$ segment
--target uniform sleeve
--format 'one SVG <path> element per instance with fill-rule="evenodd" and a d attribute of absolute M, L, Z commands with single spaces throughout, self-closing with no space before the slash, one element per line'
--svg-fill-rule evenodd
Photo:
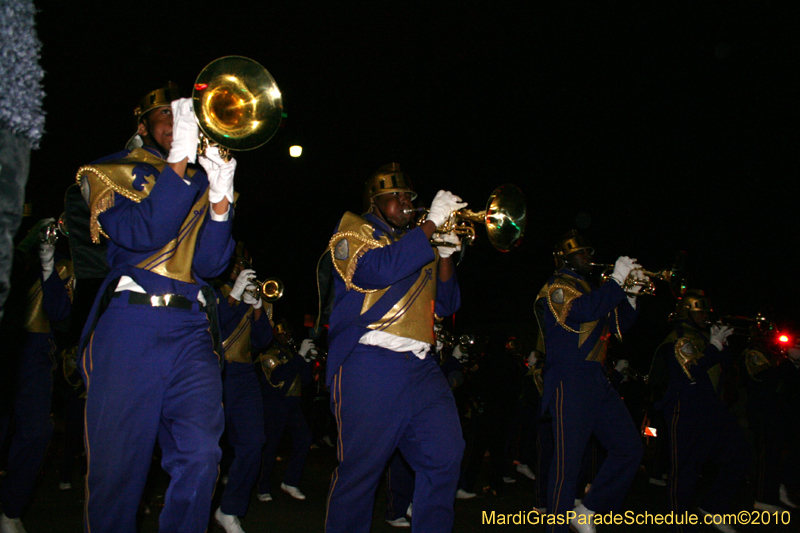
<path fill-rule="evenodd" d="M 454 272 L 451 278 L 445 282 L 437 279 L 437 292 L 435 306 L 435 314 L 440 317 L 450 316 L 460 308 L 460 289 Z"/>
<path fill-rule="evenodd" d="M 217 311 L 219 319 L 221 338 L 227 340 L 234 331 L 249 308 L 249 306 L 238 302 L 232 306 L 227 299 L 219 290 L 215 290 L 218 300 Z"/>
<path fill-rule="evenodd" d="M 45 313 L 50 321 L 57 322 L 68 319 L 71 308 L 71 300 L 65 284 L 65 280 L 60 278 L 57 271 L 53 271 L 46 281 L 42 282 L 43 305 Z"/>
<path fill-rule="evenodd" d="M 582 295 L 572 300 L 570 309 L 568 316 L 568 320 L 578 323 L 585 323 L 600 319 L 604 317 L 623 302 L 633 311 L 632 307 L 626 302 L 626 295 L 619 285 L 613 281 L 609 281 L 604 283 L 597 289 Z"/>
<path fill-rule="evenodd" d="M 266 313 L 262 311 L 262 312 L 258 319 L 253 321 L 251 328 L 251 342 L 253 350 L 260 352 L 269 345 L 273 338 L 273 333 L 272 326 Z"/>
<path fill-rule="evenodd" d="M 637 318 L 639 313 L 639 305 L 635 309 L 626 298 L 617 306 L 620 333 L 624 333 L 633 325 Z M 611 283 L 617 284 L 613 280 Z"/>
<path fill-rule="evenodd" d="M 415 274 L 424 266 L 435 260 L 435 254 L 427 238 L 421 228 L 418 227 L 408 233 L 399 240 L 388 245 L 370 250 L 359 259 L 353 278 L 353 284 L 366 289 L 379 289 L 387 287 L 407 277 Z"/>
<path fill-rule="evenodd" d="M 214 221 L 208 214 L 196 243 L 193 261 L 193 268 L 201 278 L 211 278 L 221 275 L 228 267 L 230 259 L 235 249 L 235 242 L 231 236 L 233 217 L 229 216 L 226 221 Z"/>
<path fill-rule="evenodd" d="M 199 191 L 196 185 L 188 185 L 168 165 L 161 173 L 149 195 L 137 203 L 114 192 L 114 205 L 99 215 L 99 220 L 105 232 L 116 245 L 134 252 L 143 252 L 159 250 L 178 235 L 181 226 L 193 204 Z"/>

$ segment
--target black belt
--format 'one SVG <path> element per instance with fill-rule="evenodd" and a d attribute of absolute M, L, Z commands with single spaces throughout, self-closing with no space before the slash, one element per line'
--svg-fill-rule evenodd
<path fill-rule="evenodd" d="M 127 291 L 129 294 L 128 299 L 128 303 L 134 305 L 147 305 L 153 307 L 167 307 L 188 310 L 192 310 L 194 302 L 183 296 L 175 294 L 153 295 L 142 293 Z M 198 306 L 201 311 L 205 309 L 204 305 L 198 301 Z M 113 297 L 119 297 L 122 292 L 116 292 Z"/>

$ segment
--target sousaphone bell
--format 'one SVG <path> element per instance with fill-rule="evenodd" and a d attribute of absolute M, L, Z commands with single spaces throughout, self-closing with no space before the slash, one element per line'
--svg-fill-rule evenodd
<path fill-rule="evenodd" d="M 194 111 L 201 132 L 198 153 L 202 154 L 209 145 L 219 145 L 221 157 L 229 158 L 229 151 L 245 151 L 258 148 L 270 140 L 279 128 L 283 115 L 282 95 L 274 79 L 264 67 L 254 60 L 239 56 L 226 56 L 209 63 L 196 78 L 192 95 Z"/>

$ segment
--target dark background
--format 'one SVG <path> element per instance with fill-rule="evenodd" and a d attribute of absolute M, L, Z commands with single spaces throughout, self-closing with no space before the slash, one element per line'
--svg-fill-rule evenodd
<path fill-rule="evenodd" d="M 90 2 L 39 2 L 38 31 L 43 44 L 47 121 L 42 148 L 33 154 L 27 201 L 34 204 L 34 219 L 61 213 L 64 193 L 79 166 L 119 150 L 134 131 L 133 108 L 143 94 L 172 80 L 187 97 L 196 76 L 208 62 L 227 54 L 256 59 L 272 73 L 282 91 L 287 120 L 273 140 L 255 151 L 238 153 L 235 237 L 246 241 L 255 258 L 258 275 L 281 277 L 287 289 L 275 312 L 299 324 L 305 314 L 316 315 L 315 265 L 343 211 L 360 209 L 361 184 L 378 166 L 395 160 L 411 176 L 426 206 L 439 188 L 451 190 L 481 210 L 495 186 L 513 182 L 523 189 L 528 203 L 528 229 L 521 248 L 505 255 L 490 248 L 481 227 L 459 270 L 464 305 L 455 318 L 455 333 L 501 328 L 529 340 L 533 326 L 532 299 L 552 271 L 552 244 L 566 230 L 577 227 L 594 243 L 598 262 L 613 262 L 619 254 L 635 257 L 650 271 L 668 267 L 679 250 L 686 251 L 689 286 L 705 289 L 720 314 L 752 315 L 759 311 L 782 323 L 797 318 L 798 92 L 798 15 L 795 1 L 748 2 L 437 2 L 420 9 L 407 2 L 306 2 L 126 3 L 121 8 Z M 644 303 L 638 336 L 654 335 L 641 347 L 651 355 L 675 303 L 664 285 L 658 295 Z M 290 159 L 287 146 L 298 143 L 305 147 L 302 158 Z"/>

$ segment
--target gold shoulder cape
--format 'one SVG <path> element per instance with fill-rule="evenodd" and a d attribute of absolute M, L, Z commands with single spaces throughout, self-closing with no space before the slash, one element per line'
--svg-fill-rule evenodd
<path fill-rule="evenodd" d="M 145 175 L 142 190 L 136 189 L 133 184 L 137 177 L 134 172 L 137 166 L 144 164 L 150 165 L 160 174 L 166 166 L 166 161 L 142 148 L 137 148 L 121 159 L 81 167 L 77 173 L 76 180 L 88 201 L 90 209 L 90 233 L 93 242 L 99 243 L 100 236 L 109 237 L 102 229 L 98 216 L 115 205 L 114 192 L 134 202 L 138 203 L 148 196 L 156 180 L 155 174 Z M 191 270 L 194 249 L 199 231 L 209 206 L 207 189 L 189 211 L 180 229 L 178 236 L 156 253 L 135 266 L 175 280 L 191 283 L 195 283 Z M 185 178 L 190 179 L 195 173 L 194 169 L 187 169 Z"/>

